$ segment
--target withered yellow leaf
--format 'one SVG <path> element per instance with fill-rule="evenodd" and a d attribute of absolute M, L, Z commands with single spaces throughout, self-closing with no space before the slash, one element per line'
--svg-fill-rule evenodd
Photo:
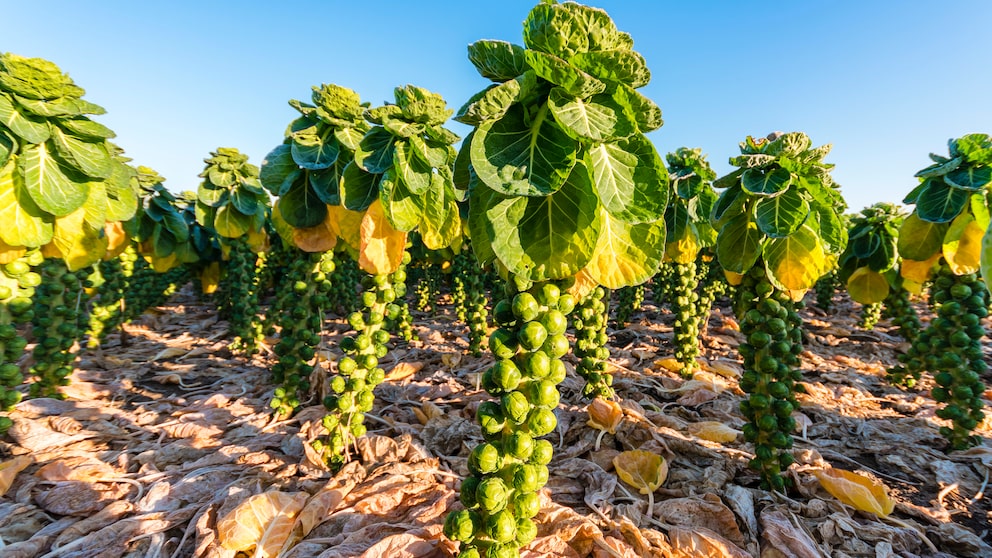
<path fill-rule="evenodd" d="M 862 511 L 869 512 L 881 517 L 886 517 L 893 511 L 895 503 L 889 496 L 887 487 L 882 483 L 856 473 L 834 468 L 812 471 L 826 491 L 842 502 Z"/>
<path fill-rule="evenodd" d="M 985 231 L 974 219 L 970 214 L 964 214 L 953 221 L 947 235 L 953 238 L 946 238 L 942 248 L 942 252 L 948 265 L 955 274 L 961 275 L 979 272 L 982 242 Z"/>
<path fill-rule="evenodd" d="M 590 427 L 615 435 L 617 427 L 623 419 L 623 410 L 617 402 L 597 397 L 588 406 L 587 410 L 589 415 L 589 419 L 587 423 Z"/>
<path fill-rule="evenodd" d="M 104 231 L 107 241 L 107 251 L 104 255 L 104 260 L 109 260 L 118 256 L 125 251 L 130 242 L 130 237 L 125 231 L 122 223 L 118 222 L 109 222 L 104 225 Z"/>
<path fill-rule="evenodd" d="M 410 363 L 406 362 L 399 362 L 385 376 L 385 381 L 398 381 L 406 379 L 412 376 L 424 367 L 424 362 L 414 362 Z"/>
<path fill-rule="evenodd" d="M 903 258 L 900 264 L 900 275 L 905 279 L 920 284 L 926 283 L 930 276 L 932 270 L 939 260 L 944 255 L 939 252 L 934 254 L 931 258 L 925 261 L 919 261 Z"/>
<path fill-rule="evenodd" d="M 328 206 L 328 218 L 326 222 L 346 244 L 356 251 L 359 251 L 361 246 L 361 224 L 365 213 L 358 211 L 352 211 L 342 206 Z"/>
<path fill-rule="evenodd" d="M 359 252 L 359 265 L 362 270 L 373 275 L 391 273 L 397 270 L 401 264 L 406 242 L 407 233 L 394 229 L 389 222 L 383 210 L 380 200 L 376 199 L 366 211 L 361 223 L 361 242 Z"/>
<path fill-rule="evenodd" d="M 26 249 L 23 247 L 16 247 L 8 245 L 0 238 L 0 265 L 10 263 L 18 259 L 26 253 Z"/>
<path fill-rule="evenodd" d="M 708 441 L 722 443 L 727 443 L 735 441 L 740 431 L 717 421 L 700 421 L 702 422 L 690 423 L 687 427 L 688 432 L 693 435 Z"/>
<path fill-rule="evenodd" d="M 324 221 L 316 226 L 307 228 L 293 228 L 293 243 L 300 249 L 304 251 L 313 253 L 326 252 L 333 250 L 337 244 L 338 236 L 337 228 L 336 224 L 337 216 L 329 210 Z"/>
<path fill-rule="evenodd" d="M 296 517 L 309 497 L 305 492 L 289 493 L 270 491 L 252 496 L 232 510 L 217 522 L 217 532 L 218 540 L 224 548 L 239 552 L 246 552 L 256 547 L 254 557 L 266 558 L 275 556 L 291 533 Z"/>
<path fill-rule="evenodd" d="M 34 461 L 30 456 L 22 455 L 4 462 L 0 462 L 0 496 L 3 496 L 12 484 L 18 473 L 22 471 Z"/>
<path fill-rule="evenodd" d="M 210 262 L 202 271 L 200 275 L 201 286 L 204 293 L 207 294 L 213 294 L 217 289 L 219 285 L 220 275 L 221 274 L 219 262 Z"/>
<path fill-rule="evenodd" d="M 654 361 L 655 366 L 657 366 L 673 372 L 680 372 L 683 368 L 683 364 L 673 357 L 667 357 Z"/>
<path fill-rule="evenodd" d="M 613 463 L 620 478 L 628 484 L 638 489 L 641 494 L 651 494 L 665 482 L 669 468 L 666 460 L 659 455 L 648 451 L 638 450 L 629 450 L 621 453 L 614 457 Z"/>
<path fill-rule="evenodd" d="M 576 274 L 574 284 L 566 291 L 570 294 L 577 300 L 581 300 L 590 294 L 598 285 L 596 281 L 591 276 L 587 269 L 583 269 Z"/>

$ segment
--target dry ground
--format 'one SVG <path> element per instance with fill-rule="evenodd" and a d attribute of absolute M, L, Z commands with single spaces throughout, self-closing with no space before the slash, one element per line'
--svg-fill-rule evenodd
<path fill-rule="evenodd" d="M 479 439 L 473 411 L 487 396 L 476 384 L 490 360 L 467 355 L 466 328 L 453 320 L 450 307 L 437 316 L 415 315 L 416 341 L 394 347 L 383 366 L 403 363 L 377 391 L 377 405 L 367 421 L 370 435 L 359 444 L 353 461 L 335 476 L 308 460 L 306 442 L 318 434 L 321 409 L 315 401 L 290 420 L 275 421 L 269 409 L 271 354 L 244 360 L 226 349 L 226 323 L 218 322 L 211 305 L 197 302 L 187 290 L 127 328 L 129 344 L 122 347 L 116 334 L 100 351 L 83 351 L 65 401 L 46 399 L 22 402 L 14 413 L 15 427 L 0 443 L 0 463 L 27 464 L 0 500 L 0 557 L 233 557 L 236 553 L 219 545 L 216 524 L 254 494 L 279 491 L 286 502 L 307 503 L 289 541 L 255 555 L 299 558 L 359 556 L 453 556 L 454 546 L 439 533 L 448 508 L 457 505 L 458 478 L 466 472 L 466 455 Z M 928 378 L 919 389 L 905 392 L 885 384 L 884 371 L 902 345 L 884 322 L 872 333 L 855 328 L 857 306 L 838 295 L 838 309 L 828 316 L 814 307 L 803 311 L 808 334 L 802 362 L 807 384 L 791 475 L 797 486 L 785 496 L 761 490 L 746 465 L 752 448 L 740 438 L 725 444 L 692 436 L 692 423 L 716 421 L 740 430 L 737 347 L 741 338 L 726 306 L 716 308 L 703 342 L 708 366 L 689 382 L 664 366 L 671 355 L 672 315 L 648 302 L 627 328 L 612 332 L 614 374 L 625 418 L 616 434 L 602 436 L 587 424 L 580 380 L 571 376 L 563 386 L 558 430 L 549 437 L 557 449 L 539 523 L 541 532 L 524 556 L 865 556 L 992 556 L 992 504 L 985 493 L 992 463 L 990 420 L 983 425 L 984 445 L 968 452 L 945 454 Z M 895 513 L 883 520 L 843 504 L 823 490 L 811 471 L 829 466 L 860 472 L 885 484 L 896 503 Z M 671 470 L 648 517 L 647 498 L 618 479 L 611 460 L 617 453 L 634 447 L 654 451 L 667 458 Z M 345 323 L 337 319 L 326 337 L 326 351 L 332 353 Z"/>

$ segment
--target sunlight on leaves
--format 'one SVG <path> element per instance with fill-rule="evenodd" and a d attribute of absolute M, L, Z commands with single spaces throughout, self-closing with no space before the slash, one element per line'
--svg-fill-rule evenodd
<path fill-rule="evenodd" d="M 272 491 L 250 497 L 217 522 L 218 539 L 224 548 L 244 553 L 256 547 L 255 556 L 261 558 L 275 556 L 289 536 L 297 515 L 309 497 L 305 492 L 287 493 Z"/>

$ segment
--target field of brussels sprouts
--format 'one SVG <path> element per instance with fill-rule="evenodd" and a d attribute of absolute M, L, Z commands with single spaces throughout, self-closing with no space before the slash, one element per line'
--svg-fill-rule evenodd
<path fill-rule="evenodd" d="M 935 153 L 900 206 L 888 202 L 849 212 L 825 159 L 831 150 L 799 131 L 746 137 L 725 176 L 717 176 L 701 147 L 682 147 L 662 157 L 646 134 L 662 127 L 661 108 L 639 91 L 652 77 L 632 38 L 598 8 L 542 1 L 524 19 L 522 44 L 484 39 L 468 46 L 468 61 L 490 84 L 455 110 L 439 94 L 414 84 L 395 87 L 392 101 L 375 107 L 341 84 L 314 85 L 307 100 L 289 100 L 295 116 L 259 165 L 232 146 L 210 151 L 195 188 L 176 194 L 155 170 L 131 163 L 78 85 L 51 61 L 0 53 L 0 557 L 255 557 L 438 556 L 509 558 L 520 556 L 990 556 L 992 505 L 987 497 L 992 460 L 988 353 L 992 136 L 975 132 L 947 142 L 947 156 Z M 471 127 L 464 138 L 451 131 L 451 119 Z"/>

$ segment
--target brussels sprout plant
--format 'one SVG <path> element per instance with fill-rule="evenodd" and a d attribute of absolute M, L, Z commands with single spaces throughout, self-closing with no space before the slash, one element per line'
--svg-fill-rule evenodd
<path fill-rule="evenodd" d="M 737 285 L 733 306 L 746 340 L 738 347 L 746 368 L 739 385 L 750 396 L 740 407 L 748 422 L 743 428 L 745 439 L 755 445 L 755 456 L 749 465 L 760 473 L 763 487 L 781 491 L 787 483 L 781 472 L 793 462 L 793 456 L 785 451 L 792 447 L 793 413 L 799 406 L 794 394 L 802 373 L 796 368 L 802 348 L 801 320 L 795 310 L 795 302 L 834 266 L 847 241 L 846 231 L 841 225 L 837 209 L 843 209 L 843 201 L 829 173 L 833 165 L 822 163 L 830 145 L 815 148 L 804 133 L 786 133 L 756 140 L 750 136 L 741 145 L 742 154 L 729 160 L 738 169 L 714 182 L 714 186 L 724 190 L 712 208 L 711 218 L 717 233 L 716 250 L 719 262 L 731 283 Z"/>
<path fill-rule="evenodd" d="M 463 143 L 453 172 L 469 192 L 469 228 L 475 254 L 482 265 L 495 264 L 507 281 L 503 295 L 493 308 L 498 328 L 490 337 L 490 347 L 497 361 L 483 376 L 483 387 L 498 400 L 482 404 L 477 417 L 487 441 L 474 449 L 469 460 L 471 476 L 462 483 L 461 498 L 467 509 L 450 515 L 446 535 L 461 542 L 461 556 L 513 556 L 537 534 L 532 518 L 539 510 L 535 493 L 547 480 L 551 444 L 540 438 L 556 428 L 557 385 L 565 376 L 561 358 L 570 350 L 564 334 L 575 300 L 600 285 L 613 289 L 643 283 L 656 273 L 664 252 L 664 213 L 668 203 L 668 172 L 645 133 L 661 126 L 661 110 L 636 90 L 650 81 L 650 73 L 628 34 L 619 31 L 605 11 L 572 3 L 545 2 L 533 8 L 524 23 L 524 46 L 489 39 L 468 46 L 469 58 L 481 75 L 494 83 L 471 98 L 457 113 L 456 120 L 475 127 Z"/>

